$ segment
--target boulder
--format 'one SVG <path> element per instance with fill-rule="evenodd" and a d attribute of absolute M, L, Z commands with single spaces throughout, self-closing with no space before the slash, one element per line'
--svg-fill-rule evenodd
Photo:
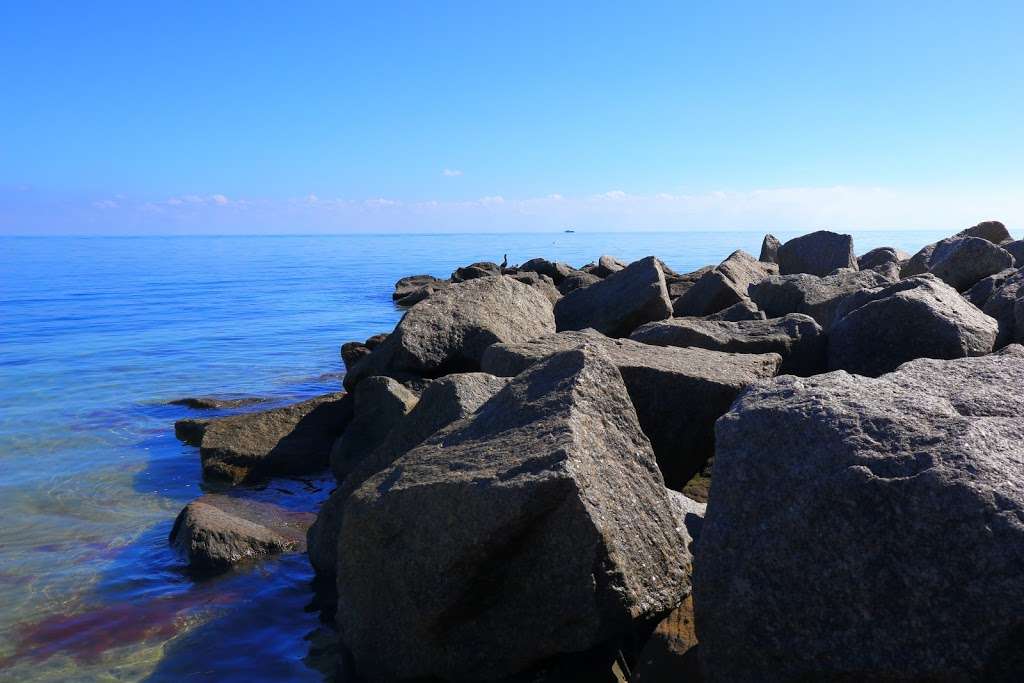
<path fill-rule="evenodd" d="M 339 533 L 344 505 L 351 493 L 373 475 L 389 466 L 400 456 L 445 426 L 470 414 L 507 384 L 508 379 L 482 373 L 457 373 L 434 380 L 425 388 L 414 408 L 392 428 L 382 442 L 364 458 L 360 460 L 325 502 L 308 534 L 309 556 L 312 565 L 319 575 L 334 577 L 336 569 Z"/>
<path fill-rule="evenodd" d="M 1024 240 L 1019 240 L 1010 242 L 1001 245 L 1004 250 L 1011 254 L 1014 259 L 1014 267 L 1019 268 L 1024 267 Z"/>
<path fill-rule="evenodd" d="M 1004 347 L 998 351 L 997 351 L 992 355 L 1001 356 L 1008 356 L 1024 358 L 1024 345 L 1015 343 Z"/>
<path fill-rule="evenodd" d="M 352 398 L 344 393 L 332 393 L 280 408 L 213 419 L 206 423 L 200 443 L 200 454 L 204 478 L 236 484 L 258 481 L 274 476 L 306 474 L 317 472 L 327 468 L 332 445 L 352 418 Z"/>
<path fill-rule="evenodd" d="M 470 265 L 456 269 L 452 274 L 450 279 L 452 283 L 457 283 L 479 278 L 494 276 L 498 276 L 502 274 L 501 268 L 498 264 L 491 262 L 478 262 Z"/>
<path fill-rule="evenodd" d="M 534 272 L 528 271 L 508 275 L 508 277 L 535 288 L 540 292 L 553 304 L 560 299 L 562 295 L 556 287 L 550 277 Z"/>
<path fill-rule="evenodd" d="M 886 273 L 874 269 L 862 271 L 842 270 L 832 275 L 821 277 L 810 275 L 795 275 L 773 276 L 751 286 L 749 292 L 751 299 L 770 319 L 793 313 L 799 313 L 811 316 L 827 331 L 831 325 L 836 309 L 843 299 L 857 291 L 890 283 L 898 279 L 896 272 Z"/>
<path fill-rule="evenodd" d="M 370 679 L 437 678 L 460 680 L 494 679 L 524 671 L 558 654 L 581 652 L 631 633 L 634 625 L 674 608 L 686 597 L 691 560 L 652 454 L 617 370 L 597 349 L 589 347 L 558 354 L 518 377 L 470 416 L 444 428 L 369 480 L 350 496 L 342 523 L 338 569 L 338 619 L 341 635 L 360 674 Z"/>
<path fill-rule="evenodd" d="M 829 333 L 828 366 L 830 370 L 842 369 L 859 375 L 876 376 L 894 370 L 903 363 L 918 358 L 949 359 L 987 354 L 992 351 L 998 329 L 996 321 L 968 302 L 953 289 L 931 274 L 907 279 L 891 285 L 859 293 L 846 302 Z"/>
<path fill-rule="evenodd" d="M 1016 274 L 1017 270 L 1010 268 L 984 278 L 980 280 L 967 291 L 963 294 L 966 299 L 979 308 L 983 308 L 995 292 L 999 290 L 1006 282 L 1011 277 Z"/>
<path fill-rule="evenodd" d="M 994 245 L 999 245 L 1012 239 L 1001 222 L 995 221 L 988 221 L 964 230 L 951 237 L 925 246 L 912 257 L 902 265 L 902 278 L 931 272 L 935 251 L 941 245 L 947 245 L 953 243 L 958 243 L 967 238 L 982 239 Z M 951 249 L 944 250 L 948 255 Z M 973 249 L 980 249 L 976 244 Z"/>
<path fill-rule="evenodd" d="M 738 250 L 732 254 L 717 267 L 704 275 L 673 303 L 673 314 L 677 316 L 700 316 L 712 314 L 746 300 L 749 286 L 775 273 L 775 265 L 761 262 L 745 252 Z"/>
<path fill-rule="evenodd" d="M 174 425 L 175 437 L 187 445 L 196 446 L 200 445 L 207 425 L 212 420 L 209 418 L 187 418 L 176 421 Z"/>
<path fill-rule="evenodd" d="M 880 247 L 869 251 L 857 259 L 859 269 L 864 270 L 878 267 L 888 263 L 898 264 L 910 258 L 910 255 L 898 249 L 891 247 Z"/>
<path fill-rule="evenodd" d="M 985 221 L 962 231 L 955 236 L 958 237 L 974 237 L 984 239 L 994 244 L 998 245 L 1013 239 L 1003 223 L 996 221 Z"/>
<path fill-rule="evenodd" d="M 800 314 L 789 314 L 783 317 L 764 320 L 725 321 L 694 318 L 677 318 L 645 324 L 633 332 L 629 339 L 652 345 L 679 347 L 695 347 L 731 353 L 777 353 L 783 358 L 778 372 L 785 374 L 810 375 L 822 372 L 825 366 L 826 337 L 822 329 L 811 317 Z"/>
<path fill-rule="evenodd" d="M 534 272 L 549 277 L 557 287 L 565 278 L 581 273 L 567 264 L 560 262 L 555 262 L 540 258 L 535 258 L 527 261 L 518 267 L 519 272 Z"/>
<path fill-rule="evenodd" d="M 1024 443 L 1024 358 L 993 356 L 948 361 L 921 359 L 874 380 L 838 372 L 805 379 L 784 376 L 744 394 L 717 424 L 715 482 L 697 548 L 693 594 L 701 654 L 710 681 L 929 681 L 1022 680 L 1020 604 L 1024 604 Z"/>
<path fill-rule="evenodd" d="M 781 243 L 776 237 L 771 234 L 766 234 L 763 240 L 760 253 L 759 260 L 768 263 L 778 263 L 778 253 Z"/>
<path fill-rule="evenodd" d="M 505 276 L 474 279 L 448 287 L 409 310 L 386 340 L 351 370 L 345 377 L 345 387 L 351 391 L 365 377 L 383 375 L 401 379 L 409 377 L 436 377 L 455 372 L 478 370 L 480 358 L 488 345 L 500 341 L 517 342 L 554 331 L 554 319 L 551 302 L 536 289 Z"/>
<path fill-rule="evenodd" d="M 1021 331 L 1016 329 L 1016 321 L 1014 309 L 1018 299 L 1024 296 L 1024 267 L 1005 279 L 1000 287 L 993 292 L 984 305 L 982 310 L 998 322 L 998 335 L 996 340 L 995 347 L 1000 348 L 1013 341 L 1018 337 Z"/>
<path fill-rule="evenodd" d="M 614 273 L 626 268 L 627 264 L 612 256 L 606 255 L 602 255 L 595 266 L 593 266 L 590 272 L 594 275 L 603 279 Z"/>
<path fill-rule="evenodd" d="M 342 482 L 351 471 L 378 446 L 383 442 L 397 423 L 417 405 L 418 395 L 390 377 L 373 376 L 359 383 L 353 393 L 354 407 L 353 418 L 341 436 L 335 441 L 330 454 L 331 469 L 337 481 Z"/>
<path fill-rule="evenodd" d="M 285 552 L 304 552 L 306 531 L 315 518 L 312 513 L 290 511 L 273 504 L 217 494 L 206 494 L 185 506 L 176 519 L 169 537 L 170 544 L 183 553 L 192 569 L 204 571 L 222 570 L 244 561 L 252 561 Z"/>
<path fill-rule="evenodd" d="M 658 347 L 624 339 L 610 339 L 591 330 L 547 335 L 520 344 L 496 344 L 484 354 L 483 368 L 494 375 L 517 376 L 532 366 L 560 352 L 588 345 L 598 345 L 619 370 L 643 429 L 651 442 L 665 480 L 670 487 L 679 488 L 700 471 L 713 452 L 713 425 L 742 390 L 754 383 L 775 376 L 782 359 L 778 354 L 734 354 L 695 348 Z"/>
<path fill-rule="evenodd" d="M 251 397 L 229 398 L 203 396 L 199 397 L 187 397 L 167 402 L 171 405 L 175 405 L 182 406 L 197 410 L 221 410 L 239 408 L 261 403 L 268 401 L 269 399 L 262 397 Z"/>
<path fill-rule="evenodd" d="M 565 277 L 556 287 L 563 296 L 575 290 L 584 288 L 601 281 L 600 277 L 581 271 Z"/>
<path fill-rule="evenodd" d="M 1006 251 L 989 241 L 976 237 L 961 237 L 939 242 L 928 259 L 928 271 L 938 277 L 958 291 L 965 291 L 983 278 L 1013 266 L 1013 257 Z"/>
<path fill-rule="evenodd" d="M 852 236 L 823 230 L 792 239 L 780 246 L 777 255 L 780 275 L 807 274 L 824 277 L 840 269 L 858 270 L 857 260 L 854 254 Z"/>
<path fill-rule="evenodd" d="M 670 276 L 666 273 L 666 283 L 669 293 L 670 299 L 674 301 L 683 295 L 702 277 L 707 273 L 713 270 L 716 267 L 708 265 L 692 272 L 680 275 L 676 275 Z"/>
<path fill-rule="evenodd" d="M 402 278 L 396 282 L 394 291 L 391 298 L 396 301 L 403 299 L 431 285 L 438 287 L 448 285 L 447 281 L 445 281 L 430 275 L 415 275 Z"/>
<path fill-rule="evenodd" d="M 709 316 L 705 316 L 704 319 L 709 320 L 735 321 L 750 320 L 765 320 L 766 316 L 764 312 L 757 308 L 757 305 L 748 299 L 744 300 Z"/>
<path fill-rule="evenodd" d="M 341 356 L 347 371 L 350 370 L 358 361 L 367 356 L 387 338 L 386 332 L 369 337 L 365 342 L 352 341 L 344 343 L 341 348 Z"/>
<path fill-rule="evenodd" d="M 553 307 L 557 330 L 577 330 L 593 328 L 606 335 L 619 337 L 628 335 L 633 329 L 646 322 L 671 316 L 671 306 L 660 262 L 654 257 L 647 257 L 631 264 L 627 267 L 588 287 L 570 292 Z"/>

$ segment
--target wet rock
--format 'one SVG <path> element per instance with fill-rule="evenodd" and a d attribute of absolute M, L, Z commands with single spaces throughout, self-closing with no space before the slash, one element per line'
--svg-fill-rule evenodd
<path fill-rule="evenodd" d="M 1014 267 L 1019 268 L 1024 267 L 1024 240 L 1019 240 L 1010 242 L 1001 245 L 1004 250 L 1011 254 L 1014 259 Z"/>
<path fill-rule="evenodd" d="M 778 251 L 781 246 L 781 242 L 774 236 L 770 234 L 766 234 L 763 240 L 760 253 L 759 260 L 768 263 L 778 263 Z"/>
<path fill-rule="evenodd" d="M 504 276 L 472 279 L 445 289 L 409 310 L 386 340 L 366 358 L 360 361 L 345 377 L 345 386 L 351 391 L 365 376 L 382 375 L 400 379 L 410 377 L 436 377 L 455 372 L 478 370 L 483 351 L 492 343 L 502 341 L 520 341 L 554 331 L 554 317 L 550 301 L 536 289 Z"/>
<path fill-rule="evenodd" d="M 963 237 L 938 243 L 928 259 L 928 271 L 938 277 L 958 291 L 965 291 L 983 278 L 1013 266 L 1013 257 L 1000 247 L 984 239 L 973 237 Z"/>
<path fill-rule="evenodd" d="M 563 295 L 575 290 L 584 288 L 601 281 L 600 277 L 581 271 L 565 277 L 557 286 L 559 292 Z"/>
<path fill-rule="evenodd" d="M 351 496 L 343 519 L 338 564 L 338 621 L 343 638 L 361 674 L 373 678 L 493 679 L 519 672 L 561 653 L 581 652 L 631 631 L 634 624 L 676 607 L 687 594 L 690 559 L 651 452 L 616 368 L 595 349 L 587 348 L 559 354 L 514 380 L 471 416 L 452 424 L 397 460 L 392 467 L 372 477 Z"/>
<path fill-rule="evenodd" d="M 491 262 L 478 262 L 470 265 L 456 269 L 452 274 L 450 278 L 452 283 L 457 283 L 479 278 L 494 276 L 498 276 L 502 274 L 501 268 L 498 264 Z"/>
<path fill-rule="evenodd" d="M 983 308 L 995 292 L 1001 288 L 1006 282 L 1011 277 L 1018 272 L 1014 269 L 1010 268 L 984 278 L 971 287 L 968 291 L 964 292 L 964 297 L 973 304 L 979 308 Z"/>
<path fill-rule="evenodd" d="M 1024 358 L 996 355 L 948 361 L 917 360 L 875 380 L 834 372 L 808 379 L 785 377 L 745 393 L 718 423 L 714 489 L 697 546 L 693 596 L 701 654 L 710 680 L 904 681 L 1019 680 L 1023 676 L 1019 606 L 1024 600 L 1024 470 L 1018 464 L 1024 460 Z"/>
<path fill-rule="evenodd" d="M 571 276 L 582 273 L 567 264 L 560 262 L 555 262 L 542 258 L 535 258 L 527 261 L 518 267 L 519 272 L 534 272 L 549 277 L 556 286 L 560 285 L 562 281 Z"/>
<path fill-rule="evenodd" d="M 199 410 L 209 410 L 230 409 L 249 406 L 260 403 L 266 402 L 268 398 L 257 397 L 223 398 L 217 397 L 202 396 L 200 397 L 187 397 L 167 402 L 171 405 L 177 405 Z"/>
<path fill-rule="evenodd" d="M 713 425 L 742 390 L 754 383 L 775 376 L 782 358 L 776 354 L 731 354 L 697 348 L 656 347 L 625 339 L 610 339 L 591 330 L 546 335 L 520 344 L 496 344 L 484 354 L 483 368 L 496 375 L 514 376 L 560 352 L 586 345 L 598 345 L 619 370 L 643 429 L 651 442 L 665 480 L 670 487 L 679 488 L 699 472 L 713 452 Z"/>
<path fill-rule="evenodd" d="M 995 347 L 1000 348 L 1018 338 L 1022 331 L 1016 328 L 1015 306 L 1018 299 L 1024 296 L 1024 269 L 1020 269 L 1005 279 L 1000 287 L 993 292 L 984 305 L 982 310 L 998 322 L 998 332 Z"/>
<path fill-rule="evenodd" d="M 184 554 L 193 569 L 206 571 L 223 569 L 242 562 L 256 560 L 284 552 L 303 552 L 305 548 L 305 534 L 314 518 L 312 513 L 293 512 L 272 504 L 216 494 L 206 494 L 186 506 L 177 517 L 169 537 L 170 543 Z"/>
<path fill-rule="evenodd" d="M 672 309 L 660 263 L 655 257 L 648 257 L 633 263 L 629 266 L 610 275 L 600 282 L 567 294 L 553 307 L 558 330 L 576 330 L 593 328 L 607 335 L 619 337 L 628 335 L 631 331 L 643 323 L 669 317 Z"/>
<path fill-rule="evenodd" d="M 320 471 L 327 467 L 332 444 L 345 428 L 352 416 L 352 400 L 343 393 L 332 393 L 285 407 L 210 420 L 206 425 L 201 439 L 200 452 L 204 477 L 212 480 L 236 483 L 257 481 L 273 476 L 304 474 Z"/>
<path fill-rule="evenodd" d="M 373 376 L 361 381 L 353 392 L 354 406 L 353 418 L 345 430 L 335 442 L 330 453 L 330 465 L 335 478 L 340 482 L 366 457 L 383 442 L 397 423 L 417 405 L 418 396 L 394 379 L 382 376 Z"/>
<path fill-rule="evenodd" d="M 744 302 L 748 297 L 747 292 L 749 286 L 775 273 L 776 269 L 774 265 L 761 262 L 741 250 L 734 252 L 717 267 L 704 275 L 684 294 L 673 302 L 673 314 L 677 316 L 700 316 L 712 314 L 738 303 Z"/>
<path fill-rule="evenodd" d="M 830 370 L 843 369 L 860 375 L 875 376 L 894 370 L 903 363 L 918 358 L 949 359 L 987 354 L 992 351 L 998 329 L 997 322 L 969 303 L 952 288 L 931 275 L 913 277 L 885 287 L 859 293 L 844 304 L 847 308 L 834 324 L 829 332 L 828 365 Z"/>
<path fill-rule="evenodd" d="M 827 331 L 831 325 L 837 306 L 848 296 L 862 289 L 870 288 L 894 282 L 899 277 L 895 272 L 885 273 L 873 269 L 862 271 L 842 270 L 830 276 L 798 275 L 772 276 L 750 287 L 749 292 L 751 299 L 770 319 L 793 313 L 799 313 L 811 316 Z"/>
<path fill-rule="evenodd" d="M 441 287 L 449 284 L 445 281 L 430 275 L 414 275 L 401 278 L 396 282 L 394 291 L 391 298 L 396 301 L 403 299 L 414 293 L 419 291 L 429 286 Z"/>
<path fill-rule="evenodd" d="M 800 314 L 790 314 L 783 317 L 763 320 L 721 321 L 696 318 L 677 318 L 645 324 L 633 332 L 630 338 L 640 342 L 659 346 L 694 347 L 731 353 L 778 353 L 783 360 L 778 372 L 785 374 L 810 375 L 824 371 L 825 363 L 826 338 L 822 329 L 811 317 Z"/>
<path fill-rule="evenodd" d="M 210 421 L 209 417 L 205 419 L 186 418 L 176 421 L 174 425 L 175 433 L 176 438 L 188 445 L 199 446 L 207 425 Z"/>
<path fill-rule="evenodd" d="M 349 495 L 373 475 L 388 467 L 400 456 L 448 424 L 468 416 L 506 385 L 509 380 L 484 373 L 459 373 L 446 376 L 433 381 L 425 388 L 414 408 L 391 428 L 384 440 L 354 467 L 322 506 L 315 524 L 310 528 L 308 536 L 310 562 L 320 576 L 334 576 L 336 569 L 338 540 L 344 505 Z"/>
<path fill-rule="evenodd" d="M 853 240 L 851 236 L 822 230 L 792 239 L 781 245 L 778 250 L 779 273 L 783 275 L 802 274 L 815 275 L 821 277 L 827 276 L 839 269 L 859 269 L 853 248 Z"/>
<path fill-rule="evenodd" d="M 898 249 L 891 247 L 880 247 L 869 251 L 857 259 L 859 269 L 862 270 L 876 268 L 888 263 L 898 264 L 910 258 L 910 255 Z"/>
<path fill-rule="evenodd" d="M 556 287 L 550 277 L 533 272 L 522 272 L 513 274 L 508 276 L 522 283 L 535 288 L 540 292 L 553 304 L 560 299 L 562 295 Z"/>
<path fill-rule="evenodd" d="M 738 321 L 747 320 L 765 320 L 766 316 L 764 312 L 757 308 L 757 305 L 748 299 L 744 300 L 709 316 L 705 316 L 706 320 Z"/>

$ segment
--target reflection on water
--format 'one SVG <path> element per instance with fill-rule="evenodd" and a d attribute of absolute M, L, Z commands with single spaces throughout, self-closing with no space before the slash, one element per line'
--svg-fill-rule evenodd
<path fill-rule="evenodd" d="M 654 253 L 681 273 L 720 260 L 739 247 L 757 254 L 761 233 L 609 234 L 175 238 L 0 238 L 0 533 L 0 680 L 302 681 L 331 677 L 334 637 L 317 605 L 309 564 L 303 556 L 288 556 L 204 579 L 190 575 L 166 543 L 171 523 L 183 505 L 203 492 L 197 451 L 174 440 L 173 421 L 202 413 L 166 402 L 187 395 L 259 395 L 281 402 L 338 390 L 342 369 L 337 350 L 341 343 L 391 329 L 401 314 L 389 300 L 393 281 L 412 272 L 446 276 L 457 266 L 484 259 L 520 262 L 539 255 L 580 265 L 608 252 L 628 260 Z M 333 485 L 328 479 L 280 480 L 241 493 L 297 510 L 314 510 Z M 887 244 L 911 251 L 941 234 L 877 231 L 856 236 L 859 251 Z"/>

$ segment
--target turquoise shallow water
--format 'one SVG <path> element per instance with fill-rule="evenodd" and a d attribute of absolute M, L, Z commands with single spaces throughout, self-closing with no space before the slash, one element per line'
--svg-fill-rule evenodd
<path fill-rule="evenodd" d="M 0 238 L 0 604 L 0 680 L 302 681 L 330 678 L 333 634 L 314 604 L 313 576 L 303 556 L 286 557 L 202 581 L 190 576 L 165 541 L 174 517 L 186 502 L 203 492 L 197 451 L 174 440 L 173 421 L 197 413 L 166 402 L 187 395 L 260 395 L 282 402 L 339 389 L 341 369 L 339 344 L 391 329 L 402 314 L 389 299 L 395 279 L 415 272 L 447 276 L 455 267 L 479 260 L 520 262 L 537 255 L 581 265 L 607 252 L 628 260 L 655 253 L 680 273 L 719 261 L 736 248 L 758 253 L 762 233 L 673 233 L 112 238 Z M 325 478 L 277 481 L 242 493 L 298 509 L 314 509 L 333 485 Z M 885 244 L 912 251 L 948 232 L 890 231 L 855 233 L 858 253 Z"/>

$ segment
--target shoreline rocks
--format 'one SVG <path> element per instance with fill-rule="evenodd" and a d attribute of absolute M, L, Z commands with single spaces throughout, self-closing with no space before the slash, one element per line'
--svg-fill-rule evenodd
<path fill-rule="evenodd" d="M 565 295 L 553 308 L 557 331 L 577 330 L 592 328 L 610 337 L 624 337 L 641 324 L 654 320 L 663 319 L 671 315 L 672 309 L 661 263 L 654 257 L 647 257 L 618 270 L 610 272 L 604 279 L 587 287 L 575 290 Z"/>

